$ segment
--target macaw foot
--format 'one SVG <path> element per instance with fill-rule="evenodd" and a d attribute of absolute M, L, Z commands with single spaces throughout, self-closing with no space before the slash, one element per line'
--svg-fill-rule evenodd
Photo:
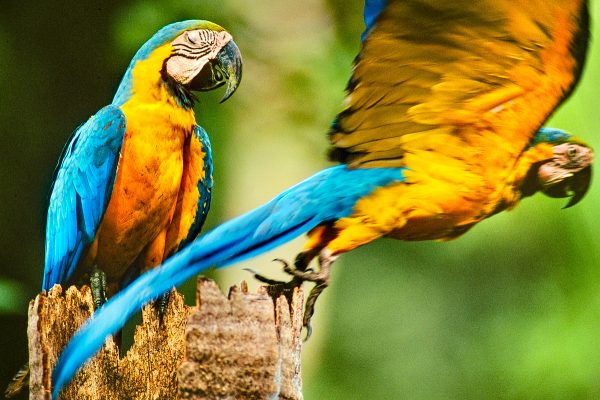
<path fill-rule="evenodd" d="M 254 278 L 263 283 L 270 286 L 284 286 L 292 288 L 299 285 L 292 285 L 291 283 L 292 281 L 287 282 L 285 281 L 275 280 L 267 277 L 250 268 L 242 268 L 246 271 L 252 274 Z M 287 266 L 287 261 L 280 259 L 274 259 L 273 261 L 280 262 Z"/>
<path fill-rule="evenodd" d="M 319 254 L 319 271 L 313 271 L 306 268 L 310 260 L 304 253 L 300 253 L 297 257 L 295 263 L 295 268 L 291 268 L 288 264 L 284 265 L 284 271 L 294 277 L 292 280 L 297 279 L 304 281 L 314 282 L 315 284 L 306 301 L 303 320 L 303 324 L 307 330 L 306 341 L 312 335 L 312 328 L 311 321 L 314 314 L 315 305 L 318 298 L 329 285 L 331 266 L 337 257 L 332 254 L 330 250 L 323 248 Z"/>
<path fill-rule="evenodd" d="M 96 309 L 100 308 L 107 300 L 106 290 L 107 286 L 107 282 L 106 275 L 103 271 L 96 267 L 95 267 L 89 278 L 93 301 Z"/>
<path fill-rule="evenodd" d="M 280 292 L 298 287 L 305 281 L 314 282 L 315 284 L 306 301 L 303 321 L 303 325 L 307 330 L 307 334 L 305 340 L 308 340 L 312 333 L 312 328 L 311 321 L 314 314 L 315 306 L 317 299 L 329 284 L 331 266 L 338 256 L 331 255 L 331 251 L 325 248 L 319 253 L 319 261 L 320 269 L 316 271 L 307 268 L 312 258 L 308 253 L 301 253 L 297 255 L 293 268 L 286 260 L 278 259 L 273 260 L 282 263 L 284 271 L 293 277 L 289 282 L 285 282 L 269 279 L 251 270 L 246 269 L 255 275 L 256 279 L 268 285 L 276 288 Z"/>
<path fill-rule="evenodd" d="M 170 298 L 171 291 L 167 291 L 158 297 L 159 298 L 154 301 L 154 307 L 157 309 L 159 318 L 159 322 L 162 327 L 163 324 L 164 316 L 166 312 L 166 309 L 168 305 Z"/>

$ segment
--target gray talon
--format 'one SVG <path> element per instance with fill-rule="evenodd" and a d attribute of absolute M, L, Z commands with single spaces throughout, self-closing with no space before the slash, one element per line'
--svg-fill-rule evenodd
<path fill-rule="evenodd" d="M 107 300 L 106 290 L 107 284 L 106 274 L 101 270 L 99 268 L 95 267 L 90 277 L 89 281 L 95 308 L 97 309 L 101 307 Z"/>
<path fill-rule="evenodd" d="M 300 253 L 297 257 L 293 266 L 285 260 L 277 258 L 272 260 L 283 264 L 283 271 L 292 276 L 292 279 L 288 282 L 282 282 L 265 277 L 246 267 L 245 270 L 253 274 L 256 279 L 270 286 L 282 286 L 284 291 L 301 286 L 304 281 L 314 282 L 315 285 L 310 292 L 307 298 L 304 312 L 303 325 L 306 329 L 307 334 L 304 340 L 308 340 L 312 333 L 312 329 L 311 320 L 314 313 L 316 301 L 322 292 L 328 287 L 329 283 L 331 266 L 337 257 L 333 255 L 326 247 L 319 252 L 319 262 L 320 268 L 317 272 L 307 267 L 312 257 L 304 253 Z"/>
<path fill-rule="evenodd" d="M 163 321 L 170 298 L 170 291 L 166 291 L 168 292 L 163 293 L 155 302 L 154 304 L 158 311 L 159 317 L 159 321 L 162 326 L 163 322 Z"/>

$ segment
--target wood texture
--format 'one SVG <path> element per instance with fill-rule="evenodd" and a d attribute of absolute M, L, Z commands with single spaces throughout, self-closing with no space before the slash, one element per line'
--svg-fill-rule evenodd
<path fill-rule="evenodd" d="M 186 306 L 181 295 L 173 291 L 161 326 L 154 306 L 146 306 L 142 313 L 142 323 L 135 329 L 134 344 L 123 359 L 119 355 L 119 350 L 113 339 L 109 338 L 103 348 L 77 375 L 61 394 L 62 399 L 302 399 L 300 365 L 303 293 L 297 288 L 287 301 L 286 296 L 270 297 L 263 288 L 255 294 L 248 293 L 246 284 L 232 288 L 228 296 L 223 295 L 213 282 L 201 278 L 198 283 L 196 308 Z M 83 287 L 80 291 L 71 286 L 65 293 L 57 286 L 46 295 L 42 294 L 32 301 L 29 309 L 30 399 L 50 399 L 51 372 L 61 350 L 78 327 L 92 314 L 93 304 L 89 288 Z"/>
<path fill-rule="evenodd" d="M 163 322 L 164 326 L 160 326 L 157 313 L 153 306 L 146 306 L 142 313 L 143 324 L 136 327 L 134 339 L 135 343 L 123 358 L 119 358 L 119 350 L 113 339 L 109 338 L 101 351 L 77 374 L 75 379 L 63 390 L 60 399 L 176 399 L 177 386 L 176 375 L 177 368 L 183 358 L 185 346 L 185 326 L 190 310 L 183 302 L 183 298 L 177 294 L 173 294 L 167 308 Z M 51 372 L 58 356 L 70 337 L 92 313 L 93 305 L 90 289 L 84 286 L 81 291 L 73 287 L 69 288 L 63 297 L 61 287 L 55 286 L 47 296 L 39 295 L 30 305 L 28 330 L 31 374 L 30 379 L 30 399 L 50 399 L 50 384 Z"/>

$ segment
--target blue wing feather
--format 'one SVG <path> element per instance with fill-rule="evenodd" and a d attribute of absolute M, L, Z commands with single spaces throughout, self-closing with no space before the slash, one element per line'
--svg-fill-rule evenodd
<path fill-rule="evenodd" d="M 125 129 L 125 117 L 119 107 L 110 105 L 103 108 L 77 130 L 66 147 L 60 160 L 52 187 L 47 219 L 46 234 L 46 255 L 42 290 L 49 290 L 54 284 L 66 282 L 72 274 L 84 247 L 92 242 L 105 210 L 112 190 Z"/>
<path fill-rule="evenodd" d="M 198 235 L 205 221 L 209 211 L 212 197 L 213 175 L 212 150 L 208 134 L 202 127 L 196 126 L 193 135 L 192 140 L 198 140 L 202 146 L 202 150 L 205 155 L 203 162 L 203 177 L 197 183 L 199 194 L 197 205 L 197 211 L 193 222 L 185 239 L 178 245 L 178 249 L 183 248 Z"/>
<path fill-rule="evenodd" d="M 364 41 L 369 32 L 375 23 L 376 19 L 383 10 L 387 4 L 388 0 L 365 0 L 364 15 L 364 19 L 366 28 L 361 36 L 361 40 Z"/>

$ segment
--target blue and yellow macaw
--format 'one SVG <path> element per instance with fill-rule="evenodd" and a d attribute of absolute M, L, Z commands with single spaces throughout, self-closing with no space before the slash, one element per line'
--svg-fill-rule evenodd
<path fill-rule="evenodd" d="M 192 20 L 171 24 L 161 29 L 140 48 L 131 62 L 111 104 L 103 108 L 77 129 L 65 147 L 55 173 L 47 216 L 44 275 L 42 289 L 48 291 L 56 284 L 68 285 L 89 279 L 95 303 L 97 307 L 141 273 L 157 265 L 193 240 L 200 231 L 209 210 L 213 185 L 211 148 L 207 132 L 197 125 L 193 109 L 195 98 L 191 91 L 208 91 L 228 83 L 222 102 L 231 96 L 241 80 L 242 64 L 240 53 L 231 35 L 221 27 L 208 21 Z M 28 369 L 27 364 L 8 388 L 7 394 L 12 396 L 20 390 Z"/>
<path fill-rule="evenodd" d="M 308 279 L 317 283 L 307 301 L 305 324 L 309 321 L 316 296 L 328 284 L 330 264 L 340 255 L 384 236 L 405 240 L 446 240 L 456 238 L 487 217 L 515 206 L 522 199 L 540 191 L 553 197 L 571 197 L 568 207 L 581 199 L 589 185 L 593 153 L 585 143 L 561 130 L 539 128 L 558 105 L 571 93 L 581 73 L 588 43 L 588 17 L 586 0 L 530 0 L 522 3 L 509 0 L 454 1 L 422 0 L 366 0 L 364 13 L 366 29 L 350 82 L 344 110 L 336 118 L 329 136 L 332 144 L 331 159 L 341 163 L 311 176 L 262 206 L 209 231 L 159 267 L 143 275 L 114 297 L 77 333 L 62 354 L 53 374 L 53 390 L 56 395 L 82 364 L 100 348 L 106 336 L 119 330 L 131 315 L 146 302 L 211 266 L 226 266 L 268 251 L 306 232 L 309 237 L 293 268 L 287 268 L 297 282 Z M 307 271 L 308 264 L 317 257 L 321 270 Z"/>
<path fill-rule="evenodd" d="M 42 288 L 47 291 L 55 284 L 72 284 L 95 275 L 94 270 L 103 272 L 96 279 L 95 302 L 102 303 L 107 292 L 112 295 L 143 271 L 155 266 L 194 239 L 200 230 L 210 206 L 212 183 L 211 147 L 207 133 L 196 122 L 193 108 L 195 99 L 192 91 L 211 90 L 228 83 L 223 101 L 233 94 L 241 78 L 241 59 L 239 51 L 230 34 L 221 27 L 208 21 L 191 20 L 171 24 L 161 29 L 139 49 L 130 64 L 111 104 L 101 109 L 76 131 L 63 151 L 54 179 L 47 218 L 45 268 Z"/>

